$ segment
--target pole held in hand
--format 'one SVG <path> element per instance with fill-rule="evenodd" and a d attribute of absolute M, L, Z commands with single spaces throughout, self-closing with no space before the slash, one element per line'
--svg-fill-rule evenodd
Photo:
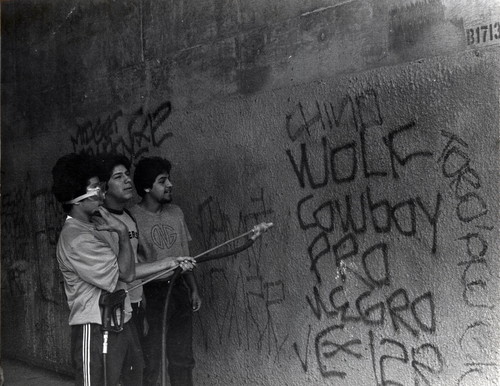
<path fill-rule="evenodd" d="M 224 242 L 216 246 L 201 253 L 194 257 L 195 260 L 212 252 L 222 247 L 235 241 L 251 234 L 250 239 L 254 240 L 269 229 L 275 225 L 271 222 L 263 222 L 256 225 L 250 230 L 242 234 Z M 178 267 L 176 266 L 160 272 L 141 282 L 127 289 L 126 292 L 131 291 L 172 271 Z"/>

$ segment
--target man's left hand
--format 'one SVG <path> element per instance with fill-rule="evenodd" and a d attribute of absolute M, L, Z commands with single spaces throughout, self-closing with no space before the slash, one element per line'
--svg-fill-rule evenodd
<path fill-rule="evenodd" d="M 200 308 L 202 303 L 201 297 L 199 295 L 197 291 L 192 291 L 191 294 L 191 304 L 193 312 L 197 312 Z"/>

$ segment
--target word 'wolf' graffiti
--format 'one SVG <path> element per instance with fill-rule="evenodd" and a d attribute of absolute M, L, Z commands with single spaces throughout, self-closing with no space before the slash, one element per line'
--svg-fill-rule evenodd
<path fill-rule="evenodd" d="M 89 154 L 99 154 L 109 152 L 115 152 L 123 154 L 127 156 L 131 159 L 138 158 L 149 151 L 150 147 L 155 148 L 160 147 L 165 140 L 173 136 L 173 132 L 164 132 L 163 127 L 172 111 L 171 103 L 167 101 L 161 104 L 155 109 L 149 112 L 144 110 L 142 107 L 130 115 L 126 114 L 119 110 L 103 119 L 99 118 L 96 122 L 88 121 L 79 125 L 74 136 L 70 136 L 74 152 L 83 152 Z"/>

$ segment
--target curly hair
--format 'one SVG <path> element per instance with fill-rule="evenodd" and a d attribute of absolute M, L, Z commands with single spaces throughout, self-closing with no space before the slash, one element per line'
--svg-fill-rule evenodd
<path fill-rule="evenodd" d="M 73 204 L 64 204 L 69 201 L 81 195 L 86 193 L 86 189 L 91 178 L 99 176 L 98 166 L 95 158 L 88 155 L 72 153 L 63 156 L 58 159 L 55 165 L 52 169 L 53 184 L 52 191 L 58 202 L 62 204 L 63 209 L 67 214 L 71 209 Z"/>
<path fill-rule="evenodd" d="M 158 157 L 147 157 L 142 159 L 136 164 L 133 181 L 138 194 L 142 197 L 146 195 L 145 189 L 151 188 L 155 180 L 159 174 L 164 173 L 170 174 L 171 166 L 170 161 L 164 158 Z"/>
<path fill-rule="evenodd" d="M 99 176 L 100 180 L 107 183 L 111 177 L 114 168 L 119 165 L 123 165 L 127 170 L 130 170 L 130 166 L 131 164 L 128 158 L 124 155 L 118 154 L 108 153 L 110 154 L 105 154 L 97 156 L 97 160 L 99 165 L 100 171 Z"/>

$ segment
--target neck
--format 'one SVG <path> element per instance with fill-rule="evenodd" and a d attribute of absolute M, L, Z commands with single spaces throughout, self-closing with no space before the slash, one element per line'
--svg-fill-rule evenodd
<path fill-rule="evenodd" d="M 111 200 L 105 200 L 104 203 L 104 207 L 110 211 L 112 213 L 117 212 L 118 214 L 123 212 L 123 211 L 125 207 L 125 203 L 122 203 Z"/>
<path fill-rule="evenodd" d="M 158 213 L 160 212 L 162 208 L 162 204 L 156 200 L 153 200 L 147 193 L 143 198 L 139 204 L 141 207 L 147 211 L 154 213 Z"/>
<path fill-rule="evenodd" d="M 119 210 L 108 207 L 105 206 L 105 207 L 110 213 L 120 215 L 124 213 L 124 209 Z"/>
<path fill-rule="evenodd" d="M 73 205 L 73 207 L 69 213 L 69 216 L 84 222 L 90 222 L 90 215 L 81 210 L 80 211 L 80 207 L 76 205 Z"/>

